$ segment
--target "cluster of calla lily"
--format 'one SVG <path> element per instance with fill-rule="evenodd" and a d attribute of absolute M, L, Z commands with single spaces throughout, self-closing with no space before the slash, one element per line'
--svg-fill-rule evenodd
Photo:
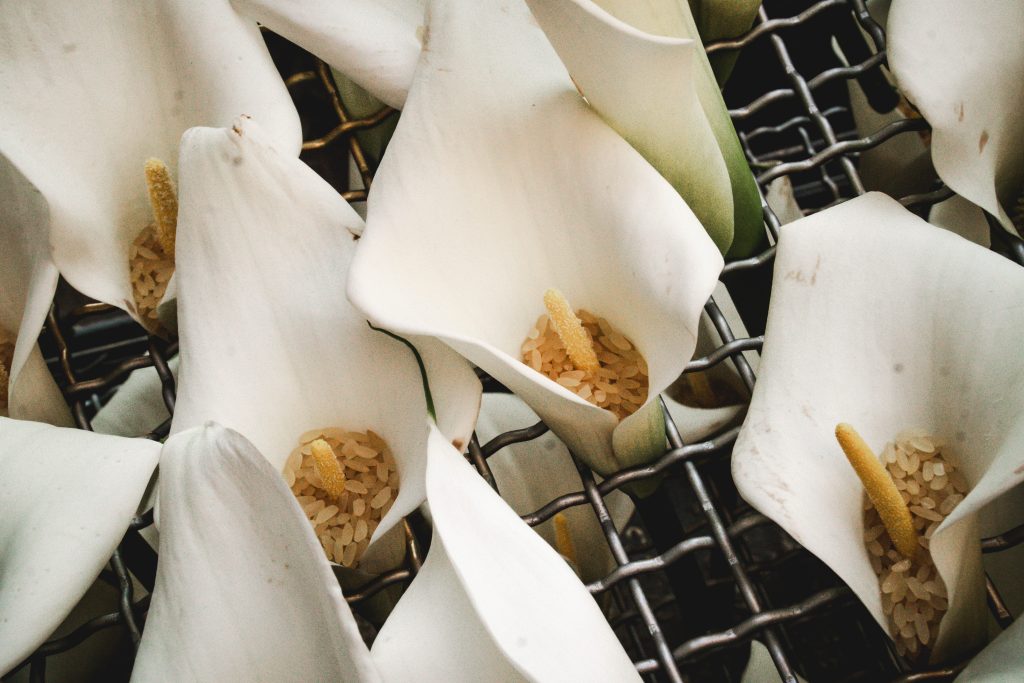
<path fill-rule="evenodd" d="M 8 389 L 0 431 L 0 673 L 17 666 L 63 621 L 109 559 L 154 478 L 159 564 L 134 680 L 634 680 L 637 673 L 583 582 L 609 570 L 596 519 L 571 509 L 534 533 L 516 515 L 581 485 L 566 448 L 602 475 L 653 460 L 665 451 L 663 394 L 704 339 L 701 313 L 727 257 L 745 257 L 766 245 L 758 194 L 717 87 L 732 64 L 706 59 L 697 29 L 731 35 L 750 25 L 758 3 L 701 3 L 610 0 L 289 0 L 109 2 L 77 6 L 51 1 L 0 5 L 0 259 L 0 348 Z M 892 628 L 864 535 L 864 489 L 832 435 L 837 423 L 851 422 L 876 449 L 906 429 L 923 429 L 948 444 L 968 490 L 927 539 L 948 607 L 925 654 L 936 663 L 972 654 L 987 641 L 980 533 L 1011 525 L 1024 470 L 1015 435 L 1023 428 L 1011 334 L 1024 324 L 1011 292 L 1024 290 L 1024 272 L 1001 257 L 928 224 L 883 195 L 872 194 L 788 225 L 781 232 L 760 377 L 733 456 L 734 477 L 744 497 L 837 571 L 887 632 Z M 1011 229 L 1024 180 L 1019 93 L 996 87 L 1008 69 L 1024 77 L 1023 48 L 1009 44 L 982 79 L 944 41 L 951 29 L 982 58 L 993 55 L 988 36 L 1024 22 L 1020 0 L 986 3 L 966 30 L 952 21 L 953 3 L 895 0 L 888 17 L 893 72 L 902 91 L 932 126 L 931 155 L 946 184 Z M 35 343 L 60 276 L 89 297 L 123 308 L 153 333 L 176 332 L 180 342 L 177 403 L 166 443 L 67 429 L 71 417 Z M 314 53 L 401 115 L 369 195 L 365 220 L 299 159 L 299 119 L 260 37 L 257 21 Z M 434 531 L 427 559 L 367 649 L 341 591 L 400 563 L 405 548 L 400 520 L 425 504 Z M 491 459 L 503 501 L 461 456 L 475 427 L 484 436 L 531 424 L 539 416 L 552 429 L 540 458 L 509 449 Z M 703 400 L 666 403 L 685 433 L 699 439 L 739 416 L 737 407 L 706 399 L 712 384 L 695 380 L 686 389 Z M 562 375 L 544 376 L 522 351 L 549 330 Z M 472 362 L 517 395 L 483 397 Z M 95 420 L 113 433 L 134 434 L 112 405 Z M 632 510 L 626 494 L 607 498 L 619 524 Z M 999 668 L 1005 659 L 988 654 L 978 666 Z"/>

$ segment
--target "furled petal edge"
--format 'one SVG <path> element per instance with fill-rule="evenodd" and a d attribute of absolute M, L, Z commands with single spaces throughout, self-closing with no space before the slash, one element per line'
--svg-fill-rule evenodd
<path fill-rule="evenodd" d="M 594 601 L 566 563 L 499 498 L 435 429 L 430 438 L 426 485 L 435 531 L 426 562 L 376 639 L 371 653 L 385 680 L 567 680 L 612 681 L 639 680 L 638 675 Z"/>
<path fill-rule="evenodd" d="M 617 19 L 589 0 L 528 0 L 528 5 L 551 41 L 575 83 L 592 107 L 663 175 L 684 198 L 723 254 L 733 242 L 733 203 L 728 170 L 695 88 L 698 44 L 691 39 L 649 35 Z"/>
<path fill-rule="evenodd" d="M 328 0 L 233 0 L 242 12 L 324 60 L 388 105 L 399 109 L 403 106 L 421 49 L 420 38 L 424 31 L 424 0 L 347 0 L 340 2 Z"/>
<path fill-rule="evenodd" d="M 37 345 L 37 340 L 57 286 L 59 275 L 51 257 L 48 243 L 49 227 L 49 211 L 45 200 L 39 192 L 7 158 L 0 153 L 0 238 L 3 247 L 0 266 L 0 329 L 14 337 L 15 349 L 10 368 L 8 390 L 9 402 L 7 414 L 15 418 L 40 421 L 62 426 L 70 426 L 72 422 L 67 406 L 44 361 Z"/>
<path fill-rule="evenodd" d="M 1016 232 L 1010 214 L 1018 209 L 1014 205 L 1024 193 L 1024 118 L 1019 115 L 1024 108 L 1024 89 L 1017 86 L 1024 81 L 1024 41 L 1020 41 L 1020 28 L 1024 23 L 1024 4 L 1016 0 L 991 0 L 971 6 L 970 14 L 965 16 L 963 4 L 952 0 L 895 0 L 888 16 L 888 60 L 900 87 L 933 127 L 932 158 L 940 177 L 959 194 L 996 216 L 1007 231 Z"/>

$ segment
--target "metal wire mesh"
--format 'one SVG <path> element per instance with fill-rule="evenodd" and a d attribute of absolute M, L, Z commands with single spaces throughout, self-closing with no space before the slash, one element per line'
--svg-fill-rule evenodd
<path fill-rule="evenodd" d="M 614 473 L 599 483 L 587 466 L 576 460 L 583 490 L 558 497 L 522 518 L 534 527 L 569 507 L 588 506 L 598 518 L 616 565 L 610 574 L 588 585 L 644 678 L 650 681 L 739 680 L 751 638 L 763 641 L 784 680 L 874 681 L 950 680 L 965 664 L 914 672 L 896 654 L 874 620 L 831 571 L 738 497 L 729 474 L 729 457 L 737 426 L 700 443 L 685 444 L 666 410 L 669 450 L 655 463 Z M 885 62 L 885 37 L 860 0 L 826 0 L 798 3 L 766 2 L 751 30 L 736 39 L 708 45 L 709 53 L 743 49 L 726 97 L 744 149 L 762 191 L 774 179 L 788 175 L 804 213 L 811 213 L 865 192 L 857 169 L 858 155 L 898 135 L 915 135 L 927 128 L 921 119 L 907 119 L 861 137 L 853 128 L 844 83 L 855 78 L 875 100 L 895 100 L 879 69 Z M 175 388 L 168 360 L 177 352 L 176 343 L 147 335 L 112 306 L 87 302 L 62 284 L 40 341 L 81 429 L 90 429 L 90 418 L 134 369 L 155 367 L 168 411 L 173 413 Z M 365 200 L 377 161 L 362 145 L 356 133 L 392 121 L 396 113 L 386 108 L 362 119 L 350 116 L 327 66 L 269 33 L 268 43 L 304 120 L 303 158 L 353 203 Z M 32 681 L 45 681 L 47 657 L 73 649 L 100 631 L 119 628 L 131 646 L 138 647 L 150 598 L 135 595 L 154 586 L 156 555 L 138 533 L 152 523 L 152 512 L 136 517 L 100 579 L 117 588 L 118 605 L 44 644 L 26 661 Z M 774 247 L 754 257 L 728 263 L 722 276 L 754 337 L 737 338 L 713 298 L 704 310 L 724 343 L 707 355 L 689 362 L 686 372 L 698 372 L 725 362 L 732 363 L 749 392 L 756 378 L 743 352 L 760 350 Z M 407 554 L 405 565 L 346 595 L 358 615 L 362 603 L 388 586 L 408 583 L 418 572 L 428 539 L 424 521 L 414 516 L 406 522 Z M 657 493 L 638 504 L 638 514 L 621 534 L 612 522 L 603 498 L 631 482 L 661 478 Z M 533 440 L 548 430 L 540 423 L 502 434 L 482 445 L 474 436 L 467 457 L 493 487 L 488 458 L 508 445 Z M 846 67 L 819 48 L 833 38 L 863 51 L 862 59 Z M 983 552 L 1000 552 L 1024 542 L 1024 525 L 982 542 Z M 919 212 L 952 193 L 936 180 L 929 192 L 900 200 Z M 1024 245 L 993 228 L 997 249 L 1024 264 Z M 990 607 L 1005 628 L 1013 618 L 989 582 Z M 765 221 L 773 243 L 780 223 L 765 203 Z M 871 38 L 872 50 L 851 40 L 861 29 Z M 163 439 L 170 420 L 154 428 L 147 438 Z M 373 639 L 374 628 L 364 622 L 366 638 Z M 485 376 L 486 390 L 501 390 Z M 133 647 L 125 648 L 128 672 Z"/>

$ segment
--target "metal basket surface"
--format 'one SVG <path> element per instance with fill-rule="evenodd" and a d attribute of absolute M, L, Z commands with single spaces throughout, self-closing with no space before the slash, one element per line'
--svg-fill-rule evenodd
<path fill-rule="evenodd" d="M 912 672 L 849 589 L 825 566 L 739 497 L 729 475 L 730 450 L 739 428 L 731 428 L 702 443 L 683 444 L 669 418 L 669 450 L 654 464 L 617 473 L 598 483 L 584 464 L 577 462 L 584 490 L 555 499 L 522 518 L 535 526 L 570 506 L 588 506 L 598 516 L 617 566 L 610 575 L 588 585 L 646 681 L 739 680 L 751 638 L 765 643 L 783 680 L 794 681 L 797 673 L 810 681 L 951 680 L 963 665 Z M 789 176 L 802 211 L 810 214 L 866 191 L 857 170 L 859 155 L 899 135 L 916 135 L 927 129 L 922 119 L 907 119 L 861 137 L 854 129 L 845 84 L 856 78 L 875 106 L 892 108 L 897 98 L 883 75 L 885 37 L 860 0 L 766 1 L 751 31 L 736 39 L 708 45 L 708 52 L 742 50 L 725 96 L 752 170 L 764 192 L 773 179 Z M 148 336 L 117 309 L 86 301 L 62 284 L 40 342 L 80 427 L 89 430 L 91 417 L 133 370 L 154 365 L 163 383 L 163 397 L 170 412 L 174 408 L 174 380 L 167 362 L 176 352 L 176 343 Z M 326 65 L 268 32 L 267 42 L 303 117 L 303 158 L 352 202 L 364 201 L 376 164 L 355 135 L 360 130 L 393 123 L 398 113 L 385 109 L 363 120 L 350 117 Z M 126 679 L 145 623 L 149 597 L 137 598 L 137 587 L 152 588 L 157 557 L 138 532 L 153 522 L 151 513 L 136 518 L 101 578 L 116 588 L 120 599 L 84 623 L 72 625 L 41 646 L 25 664 L 32 681 L 46 681 L 46 661 L 103 634 L 115 634 L 124 642 L 123 657 L 104 668 L 104 680 Z M 771 279 L 773 248 L 755 257 L 727 264 L 721 279 L 737 301 L 752 338 L 736 338 L 713 298 L 704 308 L 724 343 L 707 355 L 689 362 L 688 373 L 731 362 L 750 391 L 756 378 L 742 352 L 760 349 Z M 357 614 L 363 602 L 387 586 L 408 583 L 419 569 L 429 535 L 415 516 L 406 523 L 408 550 L 406 565 L 346 596 Z M 628 482 L 663 476 L 657 493 L 641 503 L 632 523 L 620 534 L 609 521 L 603 497 Z M 481 475 L 494 486 L 487 460 L 505 445 L 537 438 L 547 428 L 540 423 L 498 436 L 487 444 L 471 441 L 468 456 Z M 899 199 L 908 208 L 921 212 L 952 193 L 937 180 L 929 192 Z M 999 552 L 1024 541 L 1024 525 L 982 542 L 984 552 Z M 1023 244 L 993 229 L 995 249 L 1024 264 Z M 1003 628 L 1014 619 L 989 583 L 990 607 Z M 860 61 L 843 66 L 830 48 L 833 38 Z M 766 204 L 765 221 L 773 238 L 780 224 Z M 155 427 L 149 438 L 166 437 L 169 421 Z M 373 626 L 361 622 L 368 640 L 374 636 Z M 502 389 L 485 377 L 485 391 Z"/>

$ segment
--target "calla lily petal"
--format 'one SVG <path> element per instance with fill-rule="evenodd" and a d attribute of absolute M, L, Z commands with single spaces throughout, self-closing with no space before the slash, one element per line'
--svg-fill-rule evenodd
<path fill-rule="evenodd" d="M 530 7 L 583 95 L 600 115 L 656 167 L 682 195 L 723 253 L 744 257 L 764 241 L 760 198 L 686 2 L 635 3 L 630 0 L 527 0 Z"/>
<path fill-rule="evenodd" d="M 851 422 L 876 451 L 905 429 L 923 429 L 948 442 L 971 491 L 930 537 L 931 554 L 949 593 L 949 609 L 941 623 L 931 659 L 940 660 L 962 654 L 984 641 L 986 616 L 984 579 L 981 567 L 978 513 L 985 505 L 1024 480 L 1022 415 L 1019 378 L 1024 371 L 1014 345 L 1024 327 L 1024 312 L 1004 304 L 1024 296 L 1024 273 L 1010 261 L 921 221 L 884 195 L 869 194 L 785 227 L 781 233 L 759 381 L 733 455 L 733 474 L 741 495 L 829 565 L 854 591 L 879 623 L 887 629 L 877 580 L 863 542 L 862 486 L 832 438 L 836 423 Z"/>
<path fill-rule="evenodd" d="M 776 215 L 782 225 L 798 220 L 803 217 L 803 212 L 795 196 L 794 190 L 789 176 L 782 176 L 772 181 L 768 186 L 765 198 L 766 202 Z"/>
<path fill-rule="evenodd" d="M 91 421 L 91 428 L 99 433 L 132 437 L 146 435 L 171 417 L 162 395 L 162 382 L 154 366 L 133 371 L 112 396 L 97 412 Z M 175 356 L 167 362 L 172 373 L 176 378 L 179 365 L 179 357 Z"/>
<path fill-rule="evenodd" d="M 0 380 L 6 381 L 7 407 L 0 403 L 0 415 L 66 426 L 72 425 L 70 412 L 42 357 L 36 342 L 57 286 L 59 274 L 50 257 L 47 239 L 50 214 L 46 202 L 39 192 L 6 157 L 0 154 L 0 194 L 4 199 L 0 206 L 0 244 L 4 245 L 0 270 L 0 347 L 10 344 L 15 345 L 8 366 L 4 354 L 0 353 Z"/>
<path fill-rule="evenodd" d="M 212 423 L 171 436 L 162 451 L 159 484 L 160 561 L 144 636 L 132 676 L 133 681 L 236 680 L 379 681 L 350 610 L 308 522 L 282 478 L 243 436 Z"/>
<path fill-rule="evenodd" d="M 724 254 L 733 241 L 733 204 L 728 170 L 694 86 L 700 45 L 691 39 L 652 36 L 626 24 L 588 0 L 535 0 L 529 4 L 572 76 L 574 82 L 598 113 L 666 177 L 684 198 Z"/>
<path fill-rule="evenodd" d="M 334 189 L 300 161 L 277 151 L 253 120 L 242 120 L 230 129 L 192 129 L 183 137 L 181 157 L 183 176 L 177 247 L 179 274 L 179 322 L 182 362 L 172 434 L 214 420 L 246 435 L 280 472 L 303 431 L 328 427 L 377 432 L 388 443 L 396 459 L 402 483 L 395 503 L 372 537 L 375 541 L 424 500 L 416 470 L 425 467 L 427 405 L 418 361 L 403 343 L 369 327 L 362 315 L 344 300 L 345 277 L 364 224 Z M 480 384 L 469 366 L 449 349 L 430 341 L 419 350 L 431 384 L 441 394 L 439 421 L 447 428 L 449 440 L 467 444 L 479 404 Z"/>
<path fill-rule="evenodd" d="M 919 132 L 908 132 L 895 135 L 881 144 L 864 150 L 858 159 L 858 171 L 866 190 L 879 191 L 898 197 L 928 191 L 935 177 L 935 171 L 932 165 L 931 151 L 927 141 Z M 900 105 L 887 112 L 878 112 L 872 107 L 858 82 L 852 80 L 847 82 L 851 113 L 858 133 L 862 137 L 874 134 L 891 124 L 906 120 L 911 117 Z"/>
<path fill-rule="evenodd" d="M 37 423 L 0 418 L 0 548 L 4 548 L 0 560 L 0 615 L 0 676 L 26 657 L 57 628 L 88 589 L 122 539 L 156 465 L 159 445 L 151 441 L 116 438 Z"/>
<path fill-rule="evenodd" d="M 400 121 L 370 193 L 368 226 L 357 251 L 348 283 L 349 298 L 377 324 L 400 333 L 437 336 L 521 396 L 577 454 L 603 473 L 662 453 L 665 442 L 661 412 L 654 397 L 678 376 L 694 347 L 697 320 L 722 266 L 721 256 L 689 210 L 668 183 L 581 101 L 559 61 L 524 7 L 490 1 L 474 3 L 435 2 L 431 7 L 429 41 Z M 650 397 L 644 407 L 618 424 L 614 415 L 589 403 L 520 362 L 520 345 L 544 308 L 543 295 L 549 287 L 559 287 L 573 304 L 607 318 L 642 351 L 650 370 Z M 431 159 L 432 173 L 423 173 L 424 159 Z M 410 279 L 416 287 L 399 286 Z"/>
<path fill-rule="evenodd" d="M 426 562 L 376 638 L 371 653 L 385 680 L 474 681 L 552 680 L 623 681 L 640 679 L 595 602 L 564 561 L 505 504 L 435 428 L 431 434 L 425 485 L 435 530 Z M 438 605 L 444 605 L 445 613 L 439 618 Z"/>
<path fill-rule="evenodd" d="M 152 156 L 165 160 L 173 171 L 179 139 L 184 129 L 196 125 L 227 125 L 241 113 L 258 114 L 282 148 L 297 152 L 301 137 L 298 118 L 255 24 L 239 18 L 226 0 L 197 3 L 180 0 L 140 3 L 127 0 L 73 6 L 56 0 L 30 3 L 3 3 L 0 12 L 0 149 L 40 191 L 50 206 L 50 237 L 55 265 L 78 291 L 136 314 L 129 277 L 128 253 L 131 243 L 152 219 L 143 173 L 144 162 Z"/>
<path fill-rule="evenodd" d="M 973 5 L 967 16 L 961 3 L 950 0 L 894 0 L 888 18 L 888 60 L 899 86 L 932 126 L 932 157 L 938 174 L 954 191 L 996 216 L 1007 230 L 1014 231 L 1010 214 L 1017 210 L 1015 204 L 1024 193 L 1024 118 L 1019 115 L 1024 108 L 1024 89 L 1016 86 L 1024 81 L 1024 41 L 1020 41 L 1020 28 L 1024 23 L 1024 5 L 1018 0 L 991 0 Z"/>
<path fill-rule="evenodd" d="M 701 39 L 706 44 L 714 41 L 736 38 L 750 29 L 761 5 L 761 0 L 689 0 L 689 5 Z M 724 86 L 739 55 L 738 50 L 730 50 L 708 55 L 708 59 L 720 86 Z"/>
<path fill-rule="evenodd" d="M 548 432 L 534 440 L 506 446 L 487 460 L 502 498 L 519 515 L 529 514 L 562 495 L 583 490 L 583 486 L 568 450 L 552 433 Z M 573 561 L 582 581 L 589 582 L 605 576 L 615 565 L 596 514 L 588 505 L 570 507 L 560 513 L 564 517 L 574 556 L 566 558 Z M 539 421 L 536 415 L 520 398 L 507 394 L 484 394 L 476 434 L 484 443 L 504 432 L 528 427 Z M 632 514 L 635 506 L 626 494 L 615 490 L 604 499 L 617 528 L 622 529 Z M 549 544 L 565 556 L 565 548 L 560 548 L 554 519 L 550 519 L 534 528 Z"/>
<path fill-rule="evenodd" d="M 880 191 L 895 197 L 927 192 L 933 183 L 935 176 L 929 144 L 930 132 L 918 131 L 898 134 L 878 145 L 871 146 L 860 153 L 857 164 L 859 174 L 865 188 L 870 191 Z M 895 106 L 887 111 L 878 111 L 872 106 L 858 79 L 846 80 L 851 112 L 858 135 L 864 137 L 875 134 L 888 125 L 919 116 L 901 96 Z M 891 5 L 890 0 L 868 0 L 866 6 L 872 19 L 885 29 Z M 836 38 L 832 38 L 833 51 L 842 64 L 848 68 L 852 65 Z M 858 25 L 859 30 L 869 50 L 873 51 L 874 43 L 870 35 Z M 896 88 L 888 71 L 879 66 L 879 71 L 891 87 Z"/>
<path fill-rule="evenodd" d="M 982 209 L 959 195 L 955 195 L 932 206 L 928 218 L 929 222 L 936 226 L 950 231 L 986 248 L 991 247 L 991 233 L 985 214 Z"/>
<path fill-rule="evenodd" d="M 324 60 L 388 105 L 401 109 L 410 85 L 421 48 L 420 40 L 424 30 L 424 0 L 346 0 L 342 2 L 326 0 L 233 0 L 240 11 Z"/>
<path fill-rule="evenodd" d="M 782 679 L 766 646 L 759 641 L 753 639 L 750 644 L 750 655 L 740 683 L 782 683 Z M 805 679 L 797 674 L 797 681 L 804 683 Z"/>
<path fill-rule="evenodd" d="M 960 683 L 1011 683 L 1019 679 L 1024 665 L 1024 620 L 1019 618 L 974 658 L 955 680 Z"/>

